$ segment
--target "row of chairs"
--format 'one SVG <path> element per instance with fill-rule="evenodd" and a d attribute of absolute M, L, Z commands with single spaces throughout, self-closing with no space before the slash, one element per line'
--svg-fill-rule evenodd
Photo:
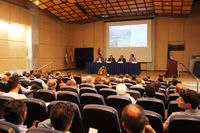
<path fill-rule="evenodd" d="M 89 104 L 93 104 L 106 105 L 114 107 L 118 110 L 119 116 L 121 115 L 121 112 L 123 108 L 124 107 L 131 102 L 130 98 L 126 97 L 117 96 L 115 90 L 109 89 L 101 89 L 99 93 L 101 94 L 93 93 L 82 93 L 82 94 L 79 99 L 78 93 L 70 91 L 60 91 L 57 95 L 57 100 L 70 101 L 76 103 L 79 107 L 81 111 L 85 105 Z M 163 101 L 159 99 L 155 98 L 142 98 L 138 97 L 137 99 L 137 103 L 144 107 L 145 109 L 150 110 L 157 112 L 162 115 L 163 120 L 165 120 L 165 105 Z M 55 101 L 56 100 L 54 92 L 49 90 L 38 90 L 34 96 L 34 98 L 37 98 L 47 102 Z M 158 92 L 156 93 L 158 97 L 161 96 L 163 97 L 164 94 Z M 131 90 L 129 91 L 136 94 L 139 94 L 139 92 Z M 91 89 L 90 87 L 90 89 L 95 91 L 95 89 L 93 88 Z M 176 107 L 178 108 L 178 106 L 176 103 Z M 176 100 L 172 98 L 171 100 Z M 168 117 L 170 113 L 169 111 L 168 115 Z"/>
<path fill-rule="evenodd" d="M 76 104 L 72 103 L 75 107 L 75 114 L 73 122 L 70 131 L 74 133 L 87 133 L 90 127 L 97 129 L 98 129 L 98 133 L 120 133 L 124 132 L 123 128 L 121 128 L 120 123 L 120 121 L 118 117 L 117 112 L 114 108 L 106 106 L 100 105 L 86 105 L 83 110 L 81 115 L 79 109 Z M 176 115 L 170 119 L 169 128 L 169 133 L 185 132 L 189 132 L 198 133 L 200 129 L 198 126 L 200 123 L 200 117 L 198 116 Z M 30 123 L 30 118 L 28 117 L 31 117 L 29 113 L 32 113 L 32 117 L 36 119 L 32 119 L 32 121 L 36 120 L 38 115 L 43 115 L 48 116 L 46 111 L 46 115 L 41 109 L 45 110 L 45 104 L 42 103 L 42 101 L 34 99 L 23 99 L 26 104 L 28 108 L 28 114 L 27 119 Z M 161 116 L 159 114 L 152 111 L 145 110 L 146 116 L 147 116 L 149 120 L 149 124 L 152 126 L 155 131 L 159 133 L 163 133 L 162 120 Z M 0 121 L 0 132 L 5 132 L 9 130 L 10 131 L 15 131 L 16 133 L 20 133 L 19 130 L 16 125 L 10 123 L 5 121 Z M 60 133 L 59 131 L 47 129 L 45 128 L 32 128 L 27 131 L 27 133 L 36 133 L 40 132 L 47 133 Z M 42 107 L 37 109 L 41 112 L 33 114 L 33 111 L 29 112 L 30 110 L 30 106 L 32 106 L 36 107 L 37 104 Z M 63 102 L 65 101 L 54 101 L 49 104 L 48 109 L 50 111 L 52 106 L 58 102 Z M 32 104 L 29 104 L 30 100 L 32 100 Z M 69 102 L 65 102 L 66 104 L 71 103 Z"/>

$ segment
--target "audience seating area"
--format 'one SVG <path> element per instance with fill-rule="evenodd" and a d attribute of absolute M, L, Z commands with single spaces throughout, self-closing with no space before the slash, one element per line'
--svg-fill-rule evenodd
<path fill-rule="evenodd" d="M 90 127 L 98 129 L 98 133 L 121 133 L 123 130 L 120 123 L 121 115 L 123 109 L 126 105 L 131 104 L 131 98 L 117 95 L 116 88 L 117 82 L 111 82 L 110 85 L 106 85 L 101 82 L 95 83 L 95 85 L 88 83 L 83 83 L 79 76 L 74 76 L 74 78 L 79 87 L 79 88 L 72 86 L 65 86 L 57 88 L 56 90 L 59 91 L 57 95 L 51 90 L 43 89 L 38 90 L 34 93 L 32 98 L 23 99 L 28 108 L 27 119 L 25 123 L 28 127 L 32 126 L 33 122 L 37 120 L 43 121 L 49 118 L 49 113 L 52 106 L 58 102 L 72 103 L 75 107 L 75 116 L 70 131 L 73 133 L 87 133 Z M 143 86 L 135 86 L 136 82 L 130 79 L 129 83 L 124 83 L 127 88 L 127 93 L 136 100 L 136 104 L 140 105 L 144 108 L 146 115 L 149 119 L 149 123 L 154 129 L 158 133 L 163 133 L 163 123 L 168 116 L 173 112 L 180 111 L 184 111 L 183 109 L 179 108 L 176 99 L 180 96 L 174 93 L 174 87 L 169 87 L 167 94 L 170 95 L 166 99 L 166 90 L 168 86 L 167 82 L 161 82 L 162 84 L 161 88 L 159 88 L 160 92 L 156 92 L 155 98 L 147 98 L 143 97 L 145 90 L 145 84 L 149 84 L 151 82 L 147 81 Z M 198 126 L 200 123 L 200 118 L 193 116 L 175 116 L 171 118 L 169 126 L 169 133 L 185 132 L 187 126 L 193 127 L 200 132 L 200 128 Z M 0 132 L 7 130 L 6 126 L 12 127 L 10 128 L 17 133 L 20 131 L 14 125 L 4 121 L 0 121 Z M 27 133 L 35 133 L 40 131 L 44 133 L 48 132 L 59 133 L 61 132 L 57 131 L 53 131 L 49 129 L 39 128 L 30 128 Z M 32 79 L 30 83 L 22 78 L 20 80 L 22 86 L 27 87 L 32 84 L 36 84 L 42 88 L 42 83 L 41 83 Z M 0 96 L 0 117 L 2 112 L 3 106 L 8 100 L 12 100 L 13 98 L 5 96 Z M 64 76 L 63 75 L 62 80 L 65 84 L 71 78 Z M 0 88 L 6 87 L 1 81 L 0 83 Z M 192 130 L 187 132 L 193 132 Z M 43 79 L 46 83 L 45 79 Z"/>

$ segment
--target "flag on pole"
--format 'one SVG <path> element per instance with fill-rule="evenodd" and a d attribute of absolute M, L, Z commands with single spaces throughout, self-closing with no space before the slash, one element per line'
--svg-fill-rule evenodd
<path fill-rule="evenodd" d="M 74 62 L 73 64 L 74 59 L 73 61 L 73 56 L 72 47 L 70 51 L 70 57 L 71 65 L 72 69 L 74 66 Z"/>
<path fill-rule="evenodd" d="M 67 53 L 67 49 L 66 47 L 65 59 L 65 64 L 67 68 L 68 66 L 68 57 Z"/>

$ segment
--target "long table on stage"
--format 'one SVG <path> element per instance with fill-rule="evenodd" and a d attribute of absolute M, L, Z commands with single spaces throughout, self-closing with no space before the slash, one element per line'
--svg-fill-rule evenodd
<path fill-rule="evenodd" d="M 131 75 L 133 74 L 138 75 L 142 72 L 141 71 L 140 63 L 99 63 L 87 62 L 85 68 L 85 72 L 91 74 L 96 74 L 98 73 L 98 69 L 102 66 L 105 66 L 109 68 L 108 71 L 108 73 L 112 75 L 127 74 Z"/>

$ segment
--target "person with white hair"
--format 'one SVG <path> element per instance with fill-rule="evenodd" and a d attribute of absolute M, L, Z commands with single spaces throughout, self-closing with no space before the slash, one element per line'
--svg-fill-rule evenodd
<path fill-rule="evenodd" d="M 116 87 L 116 91 L 117 95 L 128 97 L 131 99 L 132 104 L 136 104 L 136 100 L 128 94 L 127 95 L 126 89 L 126 85 L 120 83 L 120 85 L 119 83 Z"/>
<path fill-rule="evenodd" d="M 92 77 L 90 76 L 86 76 L 86 83 L 92 84 L 94 88 L 94 86 L 95 86 L 92 81 Z"/>

